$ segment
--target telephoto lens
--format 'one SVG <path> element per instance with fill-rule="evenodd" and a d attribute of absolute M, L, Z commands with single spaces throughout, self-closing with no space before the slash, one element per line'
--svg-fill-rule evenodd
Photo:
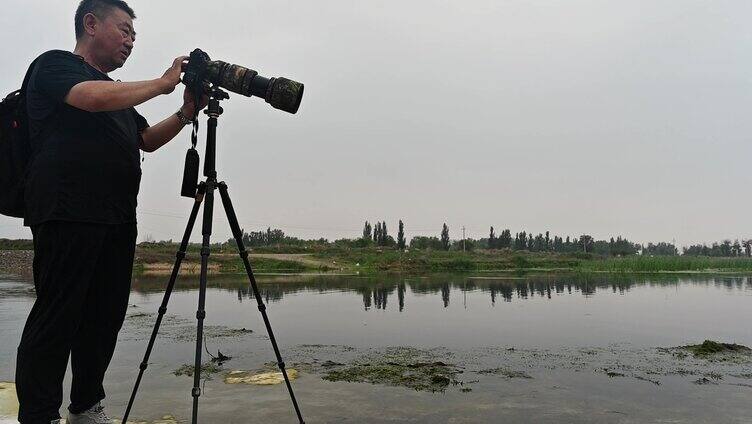
<path fill-rule="evenodd" d="M 221 61 L 210 61 L 206 68 L 206 79 L 213 83 L 230 91 L 247 96 L 254 96 L 262 98 L 274 108 L 295 114 L 299 107 L 302 99 L 304 88 L 303 84 L 286 78 L 278 77 L 268 78 L 260 75 L 254 70 Z"/>

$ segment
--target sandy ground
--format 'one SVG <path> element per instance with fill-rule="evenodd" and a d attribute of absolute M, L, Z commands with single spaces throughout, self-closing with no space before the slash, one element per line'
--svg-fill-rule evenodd
<path fill-rule="evenodd" d="M 24 276 L 30 276 L 32 267 L 33 257 L 33 251 L 0 251 L 0 269 L 4 272 L 10 274 Z M 296 262 L 312 268 L 321 268 L 326 267 L 330 269 L 339 269 L 338 265 L 335 261 L 319 259 L 310 254 L 250 254 L 251 261 L 255 258 L 260 259 L 271 259 L 275 260 Z M 170 275 L 174 264 L 171 262 L 158 262 L 160 263 L 145 264 L 143 273 L 147 275 Z M 183 262 L 181 269 L 181 275 L 197 275 L 200 271 L 200 264 L 197 262 Z M 214 274 L 219 272 L 221 266 L 217 263 L 212 263 L 210 258 L 209 269 L 209 273 Z M 238 256 L 235 254 L 222 254 L 214 253 L 212 257 L 233 258 Z"/>
<path fill-rule="evenodd" d="M 297 262 L 309 267 L 318 268 L 327 267 L 331 269 L 337 267 L 336 262 L 318 259 L 309 254 L 249 254 L 252 263 L 254 258 L 259 259 L 271 259 L 275 260 Z M 143 264 L 143 275 L 170 275 L 175 264 L 166 262 L 160 262 L 158 263 Z M 180 271 L 180 275 L 196 275 L 200 273 L 200 264 L 197 262 L 183 262 Z M 210 257 L 209 268 L 209 274 L 215 274 L 220 273 L 220 266 L 217 262 L 212 262 Z M 238 257 L 234 254 L 214 254 L 213 257 L 221 257 L 224 259 Z"/>
<path fill-rule="evenodd" d="M 286 261 L 298 262 L 311 267 L 325 267 L 336 268 L 338 267 L 336 261 L 327 260 L 315 258 L 310 254 L 250 254 L 251 259 L 256 258 L 262 258 Z"/>

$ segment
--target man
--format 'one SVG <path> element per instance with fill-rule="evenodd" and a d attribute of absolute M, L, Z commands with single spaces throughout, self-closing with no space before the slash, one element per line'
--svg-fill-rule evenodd
<path fill-rule="evenodd" d="M 20 402 L 19 419 L 21 423 L 59 423 L 63 380 L 70 355 L 73 375 L 68 423 L 111 423 L 100 403 L 105 397 L 103 382 L 127 308 L 136 237 L 136 200 L 141 176 L 139 150 L 153 152 L 176 136 L 196 112 L 206 106 L 206 97 L 196 103 L 187 91 L 180 111 L 151 127 L 134 107 L 155 97 L 173 92 L 179 81 L 185 56 L 178 57 L 160 78 L 137 82 L 112 81 L 107 74 L 123 66 L 134 48 L 133 10 L 123 0 L 82 0 L 75 14 L 76 47 L 73 52 L 51 51 L 41 55 L 32 73 L 27 92 L 30 136 L 34 155 L 29 167 L 26 191 L 26 224 L 32 228 L 35 253 L 33 268 L 37 298 L 26 323 L 18 350 L 16 374 L 17 393 Z"/>

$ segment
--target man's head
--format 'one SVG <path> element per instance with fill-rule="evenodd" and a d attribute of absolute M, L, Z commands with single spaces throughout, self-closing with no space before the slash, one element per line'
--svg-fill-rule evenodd
<path fill-rule="evenodd" d="M 103 72 L 108 73 L 123 66 L 133 48 L 136 34 L 133 27 L 133 21 L 135 14 L 125 1 L 119 0 L 82 0 L 77 9 L 75 17 L 75 30 L 78 46 L 85 45 L 88 52 Z"/>

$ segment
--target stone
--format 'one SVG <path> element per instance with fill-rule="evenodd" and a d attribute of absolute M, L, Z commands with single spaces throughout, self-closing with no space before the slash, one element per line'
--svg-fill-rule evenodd
<path fill-rule="evenodd" d="M 276 385 L 284 382 L 284 375 L 280 372 L 267 372 L 255 374 L 248 371 L 236 370 L 238 371 L 232 371 L 226 374 L 224 381 L 227 384 L 239 384 L 262 385 Z M 295 380 L 298 376 L 298 371 L 291 368 L 286 370 L 290 380 Z"/>

